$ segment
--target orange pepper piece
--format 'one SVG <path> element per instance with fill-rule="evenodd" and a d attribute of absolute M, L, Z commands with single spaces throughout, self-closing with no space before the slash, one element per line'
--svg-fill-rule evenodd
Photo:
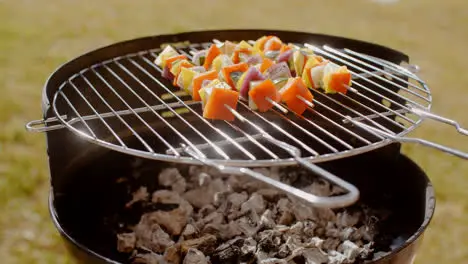
<path fill-rule="evenodd" d="M 260 51 L 263 51 L 264 49 L 265 43 L 270 39 L 274 37 L 275 36 L 265 36 L 257 40 L 257 46 L 259 47 Z"/>
<path fill-rule="evenodd" d="M 251 98 L 257 107 L 260 112 L 267 112 L 274 105 L 265 98 L 269 98 L 275 102 L 279 102 L 281 98 L 273 82 L 269 78 L 261 83 L 254 87 L 249 91 L 249 98 Z"/>
<path fill-rule="evenodd" d="M 286 51 L 290 50 L 292 48 L 288 45 L 283 44 L 281 47 L 280 52 L 280 54 L 285 52 Z"/>
<path fill-rule="evenodd" d="M 185 55 L 176 55 L 178 56 L 174 56 L 169 58 L 165 60 L 165 65 L 170 69 L 172 68 L 172 64 L 178 60 L 188 59 L 187 58 Z"/>
<path fill-rule="evenodd" d="M 270 43 L 271 43 L 269 47 L 264 47 L 264 51 L 276 51 L 281 49 L 283 44 L 282 43 L 281 41 L 272 40 Z"/>
<path fill-rule="evenodd" d="M 250 49 L 246 48 L 239 48 L 241 49 L 236 49 L 233 54 L 232 56 L 232 60 L 235 64 L 240 62 L 240 53 L 244 53 L 251 54 L 252 52 Z"/>
<path fill-rule="evenodd" d="M 348 85 L 351 81 L 351 74 L 348 72 L 337 72 L 339 73 L 335 73 L 331 74 L 329 85 L 330 88 L 337 92 L 345 94 L 347 93 L 347 89 L 346 85 Z"/>
<path fill-rule="evenodd" d="M 271 59 L 267 58 L 264 58 L 260 66 L 260 72 L 262 73 L 272 66 L 274 63 Z"/>
<path fill-rule="evenodd" d="M 247 63 L 237 63 L 239 64 L 235 64 L 222 68 L 222 73 L 226 81 L 231 87 L 234 91 L 236 88 L 236 86 L 230 75 L 234 72 L 244 72 L 248 70 L 249 66 Z"/>
<path fill-rule="evenodd" d="M 207 70 L 210 68 L 213 61 L 217 56 L 221 54 L 221 50 L 214 44 L 212 44 L 208 50 L 206 56 L 203 67 Z"/>
<path fill-rule="evenodd" d="M 213 80 L 217 78 L 218 76 L 217 72 L 214 70 L 203 73 L 202 73 L 194 77 L 192 81 L 193 82 L 192 89 L 192 99 L 195 101 L 201 101 L 201 98 L 199 94 L 199 90 L 203 87 L 201 87 L 204 80 Z"/>
<path fill-rule="evenodd" d="M 239 95 L 240 94 L 236 91 L 226 89 L 213 88 L 211 95 L 206 104 L 203 113 L 203 117 L 209 119 L 214 119 L 221 120 L 232 121 L 236 118 L 229 109 L 227 109 L 225 105 L 227 105 L 234 109 L 236 109 L 238 101 Z"/>
<path fill-rule="evenodd" d="M 308 89 L 303 81 L 299 76 L 294 78 L 290 78 L 287 83 L 279 92 L 281 96 L 281 100 L 286 103 L 289 109 L 299 115 L 301 115 L 306 110 L 308 106 L 301 99 L 297 98 L 297 94 L 301 96 L 306 100 L 310 102 L 313 100 L 313 96 L 309 89 Z"/>

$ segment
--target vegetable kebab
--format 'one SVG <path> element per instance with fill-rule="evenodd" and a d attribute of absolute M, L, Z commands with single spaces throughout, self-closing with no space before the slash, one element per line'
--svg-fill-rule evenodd
<path fill-rule="evenodd" d="M 304 48 L 298 48 L 291 44 L 285 44 L 277 36 L 262 36 L 252 45 L 245 41 L 237 43 L 227 41 L 220 43 L 213 43 L 208 49 L 195 52 L 191 60 L 179 53 L 169 45 L 165 47 L 155 60 L 154 63 L 163 69 L 162 76 L 171 81 L 176 86 L 186 91 L 194 101 L 202 101 L 203 118 L 232 121 L 235 117 L 231 110 L 235 110 L 239 99 L 247 100 L 250 108 L 262 112 L 268 111 L 277 103 L 282 102 L 294 113 L 301 115 L 312 105 L 313 95 L 310 90 L 322 88 L 326 93 L 341 93 L 346 94 L 348 88 L 351 84 L 351 75 L 346 66 L 340 66 L 314 54 L 312 50 Z"/>

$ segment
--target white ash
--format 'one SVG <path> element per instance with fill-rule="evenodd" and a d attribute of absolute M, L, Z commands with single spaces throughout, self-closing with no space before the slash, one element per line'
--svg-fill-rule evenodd
<path fill-rule="evenodd" d="M 359 206 L 351 210 L 335 210 L 312 207 L 263 183 L 255 181 L 246 176 L 224 175 L 209 167 L 187 166 L 186 169 L 170 168 L 162 170 L 158 176 L 158 184 L 166 189 L 152 191 L 151 199 L 152 209 L 142 215 L 139 224 L 126 226 L 134 232 L 125 232 L 117 235 L 117 249 L 121 252 L 131 254 L 132 263 L 225 263 L 295 263 L 299 257 L 307 264 L 332 263 L 354 263 L 371 257 L 375 254 L 373 240 L 378 232 L 378 223 L 383 218 L 374 216 L 376 212 L 367 207 Z M 276 168 L 268 169 L 263 168 L 254 170 L 317 195 L 327 196 L 343 193 L 343 190 L 325 181 L 311 177 L 307 171 L 294 169 L 282 170 Z M 134 193 L 133 198 L 127 205 L 131 207 L 138 200 L 148 200 L 150 191 L 143 186 Z"/>

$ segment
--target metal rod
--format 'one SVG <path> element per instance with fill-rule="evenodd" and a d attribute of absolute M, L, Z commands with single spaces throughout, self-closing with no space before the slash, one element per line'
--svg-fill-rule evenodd
<path fill-rule="evenodd" d="M 410 107 L 411 111 L 412 112 L 424 118 L 428 118 L 437 121 L 448 124 L 454 126 L 459 133 L 463 135 L 468 136 L 468 130 L 461 127 L 459 123 L 457 121 L 447 118 L 438 115 L 415 107 Z"/>
<path fill-rule="evenodd" d="M 201 120 L 211 128 L 219 134 L 228 140 L 242 152 L 247 156 L 252 159 L 255 159 L 255 156 L 239 144 L 236 142 L 229 136 L 224 132 L 214 126 L 189 106 L 185 104 L 185 102 L 178 97 L 176 97 L 178 101 L 185 105 L 185 106 Z M 160 81 L 150 74 L 148 72 L 132 59 L 129 59 L 129 61 L 148 76 L 154 81 L 156 82 L 163 88 L 170 93 L 173 94 L 171 90 L 162 83 Z M 141 60 L 142 59 L 151 66 L 156 69 L 158 69 L 155 65 L 148 61 L 148 59 L 143 56 L 140 56 Z M 214 145 L 215 149 L 220 149 L 218 150 L 222 151 L 219 147 L 215 146 Z M 150 53 L 153 57 L 154 55 Z M 149 89 L 145 86 L 145 88 Z"/>
<path fill-rule="evenodd" d="M 72 82 L 73 81 L 69 81 L 69 83 L 77 93 L 88 106 L 94 113 L 94 114 L 98 116 L 101 121 L 111 133 L 118 141 L 121 145 L 126 147 L 125 143 L 122 140 L 117 134 L 105 120 L 106 119 L 102 118 L 98 112 L 94 107 L 86 98 L 81 92 Z M 153 150 L 150 148 L 147 150 L 151 152 Z M 80 116 L 79 112 L 76 112 L 77 115 Z M 67 102 L 69 102 L 68 100 L 67 98 Z M 90 129 L 88 125 L 88 129 Z M 94 136 L 95 138 L 97 137 L 95 136 Z M 72 106 L 71 102 L 70 103 Z"/>
<path fill-rule="evenodd" d="M 382 70 L 361 60 L 352 57 L 344 53 L 337 50 L 326 45 L 325 44 L 324 49 L 330 52 L 343 57 L 347 59 L 365 66 L 375 70 L 380 71 Z M 392 84 L 399 88 L 420 98 L 426 101 L 426 102 L 430 102 L 430 100 L 411 90 L 387 79 L 372 73 L 371 72 L 366 70 L 366 73 L 368 73 L 377 78 L 390 84 Z M 399 80 L 411 86 L 412 85 L 416 88 L 418 88 L 427 93 L 425 90 L 411 83 L 410 83 L 405 80 L 391 74 L 388 75 L 392 77 L 393 78 Z"/>
<path fill-rule="evenodd" d="M 277 189 L 296 197 L 305 202 L 312 204 L 316 207 L 327 208 L 339 208 L 348 206 L 356 202 L 359 198 L 359 191 L 353 186 L 345 182 L 347 187 L 348 193 L 344 195 L 329 197 L 323 197 L 311 194 L 299 189 L 268 177 L 258 172 L 256 172 L 247 168 L 239 167 L 232 167 L 220 165 L 210 160 L 199 156 L 187 146 L 184 151 L 194 158 L 206 165 L 216 168 L 222 173 L 234 175 L 247 175 L 257 180 L 265 183 Z M 315 165 L 309 163 L 308 169 L 310 165 L 316 171 L 313 171 L 320 175 L 324 175 L 329 178 L 331 174 L 327 172 Z"/>
<path fill-rule="evenodd" d="M 102 96 L 97 90 L 91 82 L 83 75 L 81 76 L 98 97 L 125 126 L 129 129 L 132 133 L 146 148 L 152 150 L 149 152 L 154 153 L 154 152 L 147 142 L 120 116 L 116 112 L 113 108 Z M 164 143 L 169 147 L 174 148 L 170 144 L 159 135 L 148 123 L 143 120 L 139 114 L 135 112 L 119 94 L 110 86 L 106 83 L 108 86 L 121 100 L 126 106 L 147 128 Z M 92 70 L 95 74 L 96 73 L 93 68 Z M 179 155 L 177 152 L 174 154 Z"/>
<path fill-rule="evenodd" d="M 402 142 L 417 143 L 429 147 L 434 148 L 439 150 L 453 155 L 464 159 L 468 159 L 468 153 L 464 152 L 445 146 L 426 140 L 418 138 L 404 137 L 399 136 L 391 135 L 383 131 L 376 128 L 354 120 L 348 118 L 351 122 L 360 127 L 368 131 L 372 131 L 372 132 L 380 134 L 392 140 Z"/>
<path fill-rule="evenodd" d="M 357 69 L 366 72 L 370 72 L 346 60 L 340 58 L 328 52 L 309 44 L 305 44 L 305 46 L 312 49 L 317 52 L 321 53 L 328 57 L 336 60 L 346 64 Z M 422 108 L 426 108 L 424 106 L 412 100 L 389 89 L 382 85 L 375 82 L 368 78 L 365 78 L 361 80 L 364 80 L 400 98 L 414 105 L 416 105 Z M 357 73 L 351 70 L 349 70 L 352 74 L 357 75 Z"/>

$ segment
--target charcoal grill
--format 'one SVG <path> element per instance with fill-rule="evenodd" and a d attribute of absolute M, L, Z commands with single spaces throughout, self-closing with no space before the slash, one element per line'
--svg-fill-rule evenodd
<path fill-rule="evenodd" d="M 414 74 L 417 67 L 408 64 L 409 58 L 400 52 L 374 44 L 332 36 L 297 32 L 258 30 L 227 30 L 195 32 L 149 37 L 115 44 L 86 54 L 60 67 L 47 81 L 43 94 L 43 119 L 30 122 L 26 126 L 29 131 L 46 132 L 53 193 L 54 198 L 64 195 L 76 181 L 78 177 L 66 177 L 82 167 L 87 166 L 106 149 L 146 159 L 189 164 L 208 164 L 231 173 L 246 173 L 321 206 L 341 207 L 354 203 L 358 198 L 359 188 L 315 164 L 326 162 L 337 162 L 366 154 L 399 157 L 399 142 L 416 142 L 433 147 L 465 159 L 468 157 L 466 153 L 424 140 L 406 137 L 427 117 L 455 126 L 461 134 L 468 134 L 457 122 L 430 113 L 432 98 L 427 84 Z M 242 101 L 236 112 L 237 120 L 233 122 L 211 121 L 201 118 L 201 106 L 161 77 L 161 70 L 152 62 L 163 45 L 170 44 L 189 57 L 193 51 L 205 48 L 215 40 L 254 40 L 264 35 L 275 35 L 284 41 L 308 48 L 334 62 L 347 66 L 353 74 L 353 84 L 348 93 L 328 95 L 320 91 L 314 91 L 314 106 L 302 116 L 293 115 L 285 106 L 260 114 L 250 109 Z M 316 197 L 275 181 L 270 181 L 248 169 L 252 167 L 294 165 L 298 163 L 345 188 L 348 194 L 331 198 Z"/>

